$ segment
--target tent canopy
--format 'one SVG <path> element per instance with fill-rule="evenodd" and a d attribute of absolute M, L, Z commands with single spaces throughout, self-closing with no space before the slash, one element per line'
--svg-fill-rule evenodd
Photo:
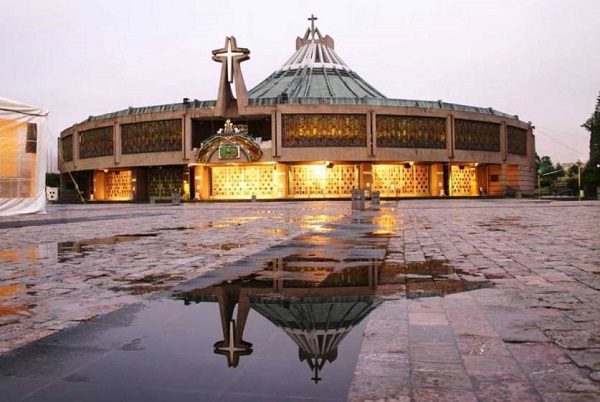
<path fill-rule="evenodd" d="M 45 176 L 47 168 L 47 130 L 46 121 L 48 112 L 44 109 L 24 104 L 4 98 L 0 98 L 0 216 L 44 211 L 46 205 L 45 186 Z"/>

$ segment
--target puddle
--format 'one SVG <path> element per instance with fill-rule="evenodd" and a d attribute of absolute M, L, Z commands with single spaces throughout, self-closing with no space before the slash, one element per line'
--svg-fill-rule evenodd
<path fill-rule="evenodd" d="M 325 233 L 326 232 L 330 232 L 331 228 L 326 227 L 327 224 L 336 222 L 340 222 L 344 217 L 344 215 L 333 215 L 320 214 L 316 215 L 312 215 L 292 216 L 287 219 L 288 223 L 296 224 L 303 230 Z"/>
<path fill-rule="evenodd" d="M 286 229 L 264 229 L 262 232 L 262 233 L 273 236 L 284 236 L 284 237 L 289 235 L 289 231 Z"/>
<path fill-rule="evenodd" d="M 124 243 L 137 241 L 143 238 L 152 237 L 156 237 L 157 233 L 148 233 L 146 234 L 134 234 L 118 235 L 101 238 L 96 238 L 83 240 L 62 242 L 57 243 L 58 255 L 58 262 L 65 262 L 78 257 L 84 256 L 86 251 L 89 251 L 98 246 L 113 245 Z"/>
<path fill-rule="evenodd" d="M 172 289 L 174 285 L 162 285 L 140 284 L 142 285 L 123 286 L 110 288 L 110 290 L 117 292 L 125 292 L 132 295 L 143 295 L 151 293 L 166 291 Z"/>
<path fill-rule="evenodd" d="M 38 260 L 47 259 L 53 262 L 63 263 L 79 257 L 85 256 L 86 252 L 90 251 L 94 248 L 99 246 L 114 245 L 122 243 L 133 242 L 144 238 L 159 236 L 155 233 L 144 233 L 142 234 L 132 234 L 118 235 L 100 238 L 41 244 L 33 246 L 28 246 L 17 249 L 8 249 L 0 250 L 0 262 L 14 263 L 31 262 Z"/>
<path fill-rule="evenodd" d="M 243 248 L 255 244 L 253 243 L 219 243 L 217 244 L 211 244 L 213 245 L 205 244 L 198 244 L 197 246 L 201 248 L 205 248 L 210 249 L 228 251 Z"/>
<path fill-rule="evenodd" d="M 345 337 L 382 303 L 390 299 L 440 296 L 491 286 L 484 277 L 466 275 L 441 261 L 407 264 L 385 263 L 378 259 L 330 258 L 311 252 L 303 255 L 294 254 L 263 261 L 259 271 L 214 285 L 174 293 L 173 297 L 186 305 L 216 303 L 215 310 L 219 312 L 219 320 L 215 319 L 210 325 L 220 328 L 221 338 L 210 346 L 215 354 L 224 356 L 228 367 L 236 368 L 242 359 L 253 354 L 253 344 L 245 335 L 245 326 L 255 317 L 260 316 L 290 339 L 297 348 L 298 361 L 306 363 L 304 381 L 309 380 L 318 383 L 331 371 L 328 366 L 334 366 L 339 355 L 338 350 Z M 359 345 L 353 345 L 352 354 L 358 353 Z"/>
<path fill-rule="evenodd" d="M 334 364 L 338 358 L 338 350 L 345 337 L 369 315 L 381 302 L 374 294 L 362 268 L 359 276 L 351 275 L 350 271 L 334 272 L 330 269 L 313 267 L 309 268 L 288 267 L 289 263 L 300 261 L 305 264 L 310 259 L 291 256 L 272 260 L 264 265 L 268 267 L 256 273 L 209 287 L 178 293 L 175 297 L 186 305 L 212 302 L 218 304 L 219 319 L 211 324 L 221 329 L 221 339 L 205 346 L 211 348 L 214 354 L 223 356 L 225 365 L 230 368 L 238 367 L 241 359 L 254 354 L 253 343 L 246 339 L 245 330 L 250 319 L 263 323 L 261 331 L 272 331 L 268 326 L 279 328 L 280 334 L 292 341 L 285 342 L 296 347 L 297 362 L 304 365 L 304 374 L 298 381 L 320 383 L 326 375 L 328 366 Z M 360 346 L 360 342 L 352 345 L 355 350 Z M 318 264 L 325 262 L 317 258 L 314 262 Z M 268 359 L 261 364 L 268 365 Z M 266 320 L 259 320 L 259 316 Z"/>
<path fill-rule="evenodd" d="M 253 222 L 257 220 L 261 219 L 261 217 L 236 217 L 221 221 L 213 221 L 208 223 L 206 227 L 215 228 L 226 228 L 234 226 L 240 226 L 247 223 Z"/>
<path fill-rule="evenodd" d="M 172 289 L 176 283 L 178 283 L 186 279 L 185 277 L 163 273 L 161 274 L 157 274 L 147 275 L 140 278 L 128 280 L 123 280 L 124 284 L 123 285 L 110 288 L 110 290 L 117 292 L 125 292 L 134 295 L 142 295 L 150 293 L 166 291 Z"/>
<path fill-rule="evenodd" d="M 3 325 L 3 318 L 8 316 L 23 315 L 27 314 L 28 311 L 37 305 L 23 302 L 22 298 L 26 293 L 26 286 L 23 284 L 10 284 L 0 286 L 0 326 Z"/>
<path fill-rule="evenodd" d="M 474 275 L 456 269 L 442 261 L 432 260 L 431 261 L 416 263 L 410 263 L 404 268 L 406 297 L 412 299 L 426 297 L 443 296 L 454 293 L 459 293 L 482 288 L 491 287 L 492 283 L 484 276 Z"/>

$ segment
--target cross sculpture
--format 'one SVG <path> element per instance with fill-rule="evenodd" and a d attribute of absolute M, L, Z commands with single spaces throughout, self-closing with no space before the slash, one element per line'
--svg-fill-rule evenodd
<path fill-rule="evenodd" d="M 319 19 L 313 15 L 315 14 L 311 14 L 311 17 L 308 18 L 309 21 L 311 21 L 311 32 L 314 33 L 315 29 L 315 20 Z"/>
<path fill-rule="evenodd" d="M 222 49 L 213 50 L 213 60 L 223 63 L 225 63 L 227 75 L 228 82 L 233 84 L 233 62 L 234 58 L 240 58 L 240 61 L 243 61 L 249 58 L 248 56 L 250 52 L 247 48 L 238 48 L 236 42 L 235 38 L 233 37 L 227 37 L 225 45 Z"/>

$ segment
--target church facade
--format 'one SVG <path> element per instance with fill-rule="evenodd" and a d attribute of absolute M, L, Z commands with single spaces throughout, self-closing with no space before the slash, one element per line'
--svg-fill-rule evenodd
<path fill-rule="evenodd" d="M 213 59 L 222 64 L 217 100 L 204 101 L 184 99 L 181 103 L 127 109 L 90 118 L 63 131 L 59 140 L 59 167 L 65 183 L 73 176 L 86 199 L 104 201 L 149 201 L 169 199 L 174 191 L 191 200 L 302 199 L 349 198 L 354 187 L 379 192 L 382 197 L 437 197 L 504 196 L 512 193 L 533 194 L 535 178 L 535 146 L 532 126 L 516 117 L 493 109 L 438 102 L 387 98 L 350 68 L 335 51 L 333 38 L 323 36 L 310 17 L 311 24 L 303 36 L 296 39 L 296 50 L 284 65 L 248 92 L 242 74 L 241 63 L 249 58 L 249 49 L 238 47 L 235 37 L 227 37 L 223 48 L 213 51 Z"/>

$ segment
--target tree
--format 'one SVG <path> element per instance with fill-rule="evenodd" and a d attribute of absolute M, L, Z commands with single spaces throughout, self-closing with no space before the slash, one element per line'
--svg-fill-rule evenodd
<path fill-rule="evenodd" d="M 540 157 L 540 156 L 536 154 L 536 165 L 537 171 L 541 173 L 541 174 L 548 173 L 554 170 L 553 162 L 549 156 L 544 156 Z"/>
<path fill-rule="evenodd" d="M 536 154 L 536 165 L 537 171 L 540 176 L 540 183 L 541 187 L 546 187 L 550 186 L 559 175 L 562 171 L 552 174 L 548 174 L 557 170 L 561 169 L 560 165 L 554 166 L 550 156 L 540 156 Z"/>
<path fill-rule="evenodd" d="M 567 171 L 567 175 L 570 177 L 574 177 L 578 176 L 579 172 L 578 163 L 580 163 L 578 159 L 578 162 L 570 166 Z"/>
<path fill-rule="evenodd" d="M 590 132 L 590 143 L 589 160 L 582 174 L 581 181 L 586 193 L 593 198 L 596 193 L 597 186 L 600 186 L 600 94 L 597 99 L 595 110 L 590 117 L 582 126 L 583 127 Z"/>
<path fill-rule="evenodd" d="M 563 177 L 566 175 L 565 170 L 561 164 L 559 163 L 558 162 L 555 166 L 553 171 L 556 172 L 555 175 L 552 175 L 554 178 Z"/>

